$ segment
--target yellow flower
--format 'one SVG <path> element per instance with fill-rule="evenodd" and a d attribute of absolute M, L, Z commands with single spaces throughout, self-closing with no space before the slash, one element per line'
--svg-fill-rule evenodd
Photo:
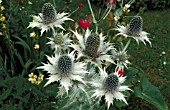
<path fill-rule="evenodd" d="M 41 82 L 42 81 L 35 81 L 34 84 L 39 85 Z"/>
<path fill-rule="evenodd" d="M 1 33 L 0 31 L 0 36 L 3 35 L 2 31 Z"/>
<path fill-rule="evenodd" d="M 31 23 L 37 22 L 37 18 L 36 20 L 33 16 L 33 22 Z"/>
<path fill-rule="evenodd" d="M 29 79 L 27 80 L 32 82 L 30 83 L 34 83 L 36 81 L 37 75 L 34 75 L 34 73 L 30 73 L 32 74 L 29 74 Z"/>
<path fill-rule="evenodd" d="M 3 11 L 5 8 L 2 6 L 0 6 L 1 10 Z"/>
<path fill-rule="evenodd" d="M 39 45 L 37 44 L 35 44 L 34 48 L 37 49 L 39 49 Z"/>
<path fill-rule="evenodd" d="M 125 12 L 129 13 L 130 11 L 130 9 L 129 9 Z"/>
<path fill-rule="evenodd" d="M 5 29 L 6 28 L 6 24 L 2 24 L 2 29 Z"/>
<path fill-rule="evenodd" d="M 42 81 L 44 77 L 44 75 L 43 74 L 39 74 L 38 79 L 40 81 Z"/>
<path fill-rule="evenodd" d="M 129 10 L 130 5 L 129 4 L 125 4 L 125 6 L 123 8 L 123 12 L 127 12 L 128 8 Z"/>
<path fill-rule="evenodd" d="M 35 32 L 31 32 L 33 33 L 30 33 L 30 37 L 34 38 L 36 36 Z"/>
<path fill-rule="evenodd" d="M 29 2 L 27 3 L 31 5 L 33 3 L 31 1 L 27 1 Z"/>
<path fill-rule="evenodd" d="M 120 17 L 116 15 L 114 18 L 115 21 L 117 21 L 121 18 Z"/>
<path fill-rule="evenodd" d="M 5 21 L 5 17 L 3 16 L 1 16 L 0 20 L 1 22 Z"/>

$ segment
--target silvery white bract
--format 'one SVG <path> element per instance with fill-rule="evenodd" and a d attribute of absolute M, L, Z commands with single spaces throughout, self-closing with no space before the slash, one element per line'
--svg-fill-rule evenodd
<path fill-rule="evenodd" d="M 105 61 L 113 63 L 115 62 L 111 59 L 111 55 L 106 54 L 111 50 L 114 49 L 110 42 L 104 42 L 105 38 L 101 32 L 99 35 L 95 33 L 93 33 L 88 29 L 87 28 L 84 35 L 79 34 L 77 31 L 72 31 L 75 35 L 78 40 L 78 44 L 75 43 L 70 45 L 70 47 L 72 47 L 75 51 L 79 51 L 78 52 L 77 60 L 78 59 L 81 57 L 85 56 L 87 59 L 86 61 L 90 62 L 98 66 L 101 66 L 102 61 Z"/>
<path fill-rule="evenodd" d="M 119 33 L 115 36 L 122 35 L 126 37 L 130 37 L 134 38 L 137 42 L 138 44 L 140 40 L 141 41 L 146 45 L 145 41 L 149 43 L 151 46 L 151 43 L 148 37 L 147 38 L 148 33 L 144 31 L 142 31 L 143 20 L 142 19 L 140 16 L 135 16 L 130 22 L 127 26 L 121 26 L 119 25 L 115 30 L 119 31 Z"/>
<path fill-rule="evenodd" d="M 55 33 L 54 31 L 52 39 L 51 37 L 48 37 L 49 41 L 50 40 L 47 44 L 49 44 L 54 51 L 55 49 L 54 53 L 59 53 L 62 51 L 60 50 L 65 50 L 69 47 L 68 46 L 72 40 L 70 39 L 68 35 L 69 35 L 69 33 L 65 34 L 62 33 L 64 32 L 59 33 Z"/>
<path fill-rule="evenodd" d="M 44 85 L 46 86 L 53 82 L 58 81 L 60 82 L 61 86 L 65 88 L 65 89 L 68 94 L 69 87 L 73 87 L 71 86 L 75 83 L 73 82 L 76 81 L 83 83 L 81 84 L 85 84 L 84 79 L 83 81 L 85 73 L 89 73 L 86 70 L 86 64 L 81 62 L 75 62 L 74 58 L 75 56 L 74 51 L 70 52 L 72 53 L 68 53 L 68 55 L 57 55 L 56 53 L 54 57 L 51 57 L 47 56 L 48 62 L 47 64 L 43 63 L 43 66 L 38 67 L 37 69 L 42 69 L 48 73 L 50 73 L 48 80 L 48 82 Z"/>
<path fill-rule="evenodd" d="M 112 50 L 112 56 L 113 60 L 115 60 L 117 67 L 122 68 L 126 67 L 127 69 L 127 65 L 131 63 L 128 61 L 129 56 L 128 56 L 126 51 L 120 51 Z"/>
<path fill-rule="evenodd" d="M 113 73 L 109 75 L 106 73 L 105 68 L 103 69 L 99 68 L 100 71 L 99 72 L 100 76 L 96 77 L 96 79 L 95 79 L 91 82 L 89 83 L 94 87 L 93 89 L 93 93 L 95 93 L 91 96 L 94 97 L 101 99 L 102 96 L 105 96 L 105 101 L 106 99 L 108 110 L 111 104 L 113 104 L 113 101 L 114 99 L 122 101 L 126 103 L 127 104 L 128 104 L 123 93 L 121 93 L 122 91 L 131 90 L 131 89 L 127 87 L 129 86 L 125 86 L 121 85 L 124 83 L 126 77 L 120 76 L 119 76 L 117 72 Z"/>
<path fill-rule="evenodd" d="M 34 16 L 33 14 L 32 18 L 33 16 L 33 22 L 30 22 L 29 26 L 27 27 L 33 27 L 31 28 L 37 27 L 41 29 L 41 35 L 45 32 L 43 31 L 48 31 L 49 29 L 53 29 L 54 31 L 54 28 L 58 28 L 57 27 L 62 29 L 65 30 L 62 26 L 61 24 L 65 23 L 64 22 L 64 21 L 71 20 L 73 20 L 67 17 L 69 17 L 68 13 L 63 13 L 65 12 L 59 13 L 57 13 L 54 7 L 51 3 L 45 3 L 42 9 L 42 13 L 38 13 L 40 14 L 38 16 Z"/>

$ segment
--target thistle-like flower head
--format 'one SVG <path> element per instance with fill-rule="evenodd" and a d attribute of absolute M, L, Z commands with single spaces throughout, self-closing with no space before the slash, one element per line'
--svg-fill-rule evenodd
<path fill-rule="evenodd" d="M 124 84 L 125 78 L 126 77 L 120 76 L 119 76 L 117 72 L 109 74 L 105 71 L 105 67 L 104 69 L 99 68 L 100 72 L 99 71 L 100 76 L 95 79 L 91 82 L 90 83 L 94 88 L 93 87 L 94 91 L 93 89 L 94 95 L 93 93 L 92 97 L 100 98 L 99 99 L 103 96 L 105 96 L 105 101 L 106 99 L 108 110 L 111 104 L 113 104 L 113 101 L 114 99 L 122 101 L 126 103 L 127 104 L 128 104 L 126 100 L 124 95 L 120 92 L 122 91 L 131 90 L 131 89 L 127 87 L 129 86 L 122 86 L 123 82 Z"/>
<path fill-rule="evenodd" d="M 116 63 L 117 67 L 122 68 L 125 66 L 127 69 L 127 65 L 131 63 L 128 61 L 129 57 L 130 56 L 128 56 L 126 51 L 118 51 L 112 50 L 112 57 L 115 62 L 116 60 Z"/>
<path fill-rule="evenodd" d="M 45 3 L 42 8 L 42 13 L 38 13 L 40 14 L 37 16 L 32 16 L 33 18 L 33 22 L 30 22 L 29 26 L 27 27 L 35 28 L 33 27 L 37 27 L 41 29 L 41 35 L 45 32 L 43 31 L 47 31 L 52 28 L 54 31 L 55 26 L 56 28 L 60 28 L 64 30 L 66 30 L 62 27 L 61 23 L 62 25 L 65 21 L 69 20 L 73 20 L 67 17 L 69 17 L 68 13 L 57 13 L 57 12 L 54 6 L 50 3 Z"/>
<path fill-rule="evenodd" d="M 56 53 L 60 53 L 62 49 L 63 50 L 65 50 L 69 47 L 68 46 L 72 40 L 69 38 L 69 33 L 65 34 L 63 32 L 57 33 L 54 32 L 53 35 L 52 39 L 51 37 L 48 37 L 49 41 L 50 40 L 47 44 L 48 44 L 52 47 L 51 48 L 55 50 L 54 52 Z"/>
<path fill-rule="evenodd" d="M 45 23 L 43 24 L 48 24 L 54 22 L 56 19 L 56 11 L 54 7 L 51 3 L 45 3 L 42 8 L 42 20 L 44 21 L 41 21 Z"/>
<path fill-rule="evenodd" d="M 88 56 L 94 58 L 96 58 L 98 54 L 98 50 L 100 45 L 100 38 L 99 37 L 96 33 L 92 33 L 92 34 L 88 36 L 87 40 L 86 40 L 84 53 Z"/>
<path fill-rule="evenodd" d="M 98 34 L 92 32 L 88 29 L 87 29 L 84 35 L 80 34 L 76 31 L 72 31 L 75 35 L 78 40 L 78 44 L 74 44 L 76 43 L 70 45 L 70 47 L 71 47 L 76 51 L 78 51 L 78 55 L 77 59 L 79 59 L 79 58 L 84 56 L 88 59 L 85 61 L 88 61 L 96 65 L 100 66 L 102 62 L 103 61 L 105 61 L 103 60 L 113 63 L 115 62 L 111 59 L 111 55 L 106 54 L 111 50 L 114 49 L 112 45 L 111 44 L 111 43 L 103 41 L 105 40 L 105 35 L 104 37 L 102 33 L 98 35 Z"/>
<path fill-rule="evenodd" d="M 120 32 L 116 35 L 122 35 L 126 37 L 130 37 L 134 38 L 137 42 L 138 43 L 140 42 L 138 41 L 142 41 L 145 45 L 146 44 L 145 41 L 149 43 L 151 46 L 151 43 L 148 37 L 147 38 L 148 33 L 144 31 L 142 31 L 143 21 L 143 19 L 139 16 L 134 16 L 130 22 L 127 26 L 118 26 L 115 30 L 119 31 Z"/>
<path fill-rule="evenodd" d="M 130 35 L 139 35 L 139 34 L 142 30 L 143 23 L 143 19 L 139 16 L 135 16 L 130 22 L 127 26 L 127 29 Z"/>
<path fill-rule="evenodd" d="M 68 94 L 69 87 L 73 87 L 72 86 L 74 83 L 74 81 L 81 82 L 83 84 L 85 84 L 84 79 L 83 81 L 85 73 L 89 73 L 86 70 L 86 64 L 81 62 L 75 62 L 74 58 L 74 56 L 75 58 L 74 51 L 66 55 L 60 55 L 56 54 L 54 55 L 56 56 L 52 57 L 47 56 L 48 62 L 47 64 L 43 63 L 43 66 L 38 67 L 37 69 L 42 69 L 48 73 L 50 73 L 48 80 L 48 82 L 44 85 L 46 86 L 53 82 L 58 81 L 59 81 L 62 87 L 66 89 L 65 90 Z"/>

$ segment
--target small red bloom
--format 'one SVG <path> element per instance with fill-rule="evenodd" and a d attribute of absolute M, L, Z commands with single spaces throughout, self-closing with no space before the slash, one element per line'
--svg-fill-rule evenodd
<path fill-rule="evenodd" d="M 86 21 L 83 26 L 85 29 L 89 27 L 90 25 L 91 24 L 87 21 Z"/>
<path fill-rule="evenodd" d="M 83 27 L 83 25 L 85 21 L 86 20 L 80 20 L 78 23 L 79 26 L 82 27 Z"/>
<path fill-rule="evenodd" d="M 119 75 L 124 75 L 125 72 L 124 71 L 122 68 L 116 67 L 115 70 L 116 73 L 117 71 Z"/>
<path fill-rule="evenodd" d="M 116 4 L 116 0 L 107 0 L 107 3 L 112 3 L 114 6 Z"/>
<path fill-rule="evenodd" d="M 90 24 L 88 21 L 84 20 L 80 20 L 78 23 L 80 27 L 82 27 L 86 29 L 87 28 L 91 25 Z"/>
<path fill-rule="evenodd" d="M 84 7 L 84 4 L 80 2 L 78 3 L 78 7 Z"/>

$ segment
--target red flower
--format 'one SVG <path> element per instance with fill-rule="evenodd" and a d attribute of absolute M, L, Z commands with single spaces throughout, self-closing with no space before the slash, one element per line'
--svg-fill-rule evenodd
<path fill-rule="evenodd" d="M 89 27 L 90 25 L 91 24 L 87 21 L 86 21 L 83 26 L 85 29 Z"/>
<path fill-rule="evenodd" d="M 84 4 L 80 2 L 78 3 L 78 7 L 84 7 Z"/>
<path fill-rule="evenodd" d="M 122 68 L 116 67 L 115 70 L 116 73 L 117 71 L 119 75 L 124 75 L 125 72 L 124 71 Z"/>
<path fill-rule="evenodd" d="M 116 4 L 116 0 L 107 0 L 107 3 L 112 3 L 114 6 Z"/>
<path fill-rule="evenodd" d="M 80 20 L 78 23 L 79 26 L 85 28 L 85 29 L 89 27 L 90 25 L 90 23 L 88 21 L 84 20 Z"/>
<path fill-rule="evenodd" d="M 86 20 L 80 20 L 78 23 L 79 26 L 82 27 L 83 27 L 83 25 L 85 21 Z"/>

